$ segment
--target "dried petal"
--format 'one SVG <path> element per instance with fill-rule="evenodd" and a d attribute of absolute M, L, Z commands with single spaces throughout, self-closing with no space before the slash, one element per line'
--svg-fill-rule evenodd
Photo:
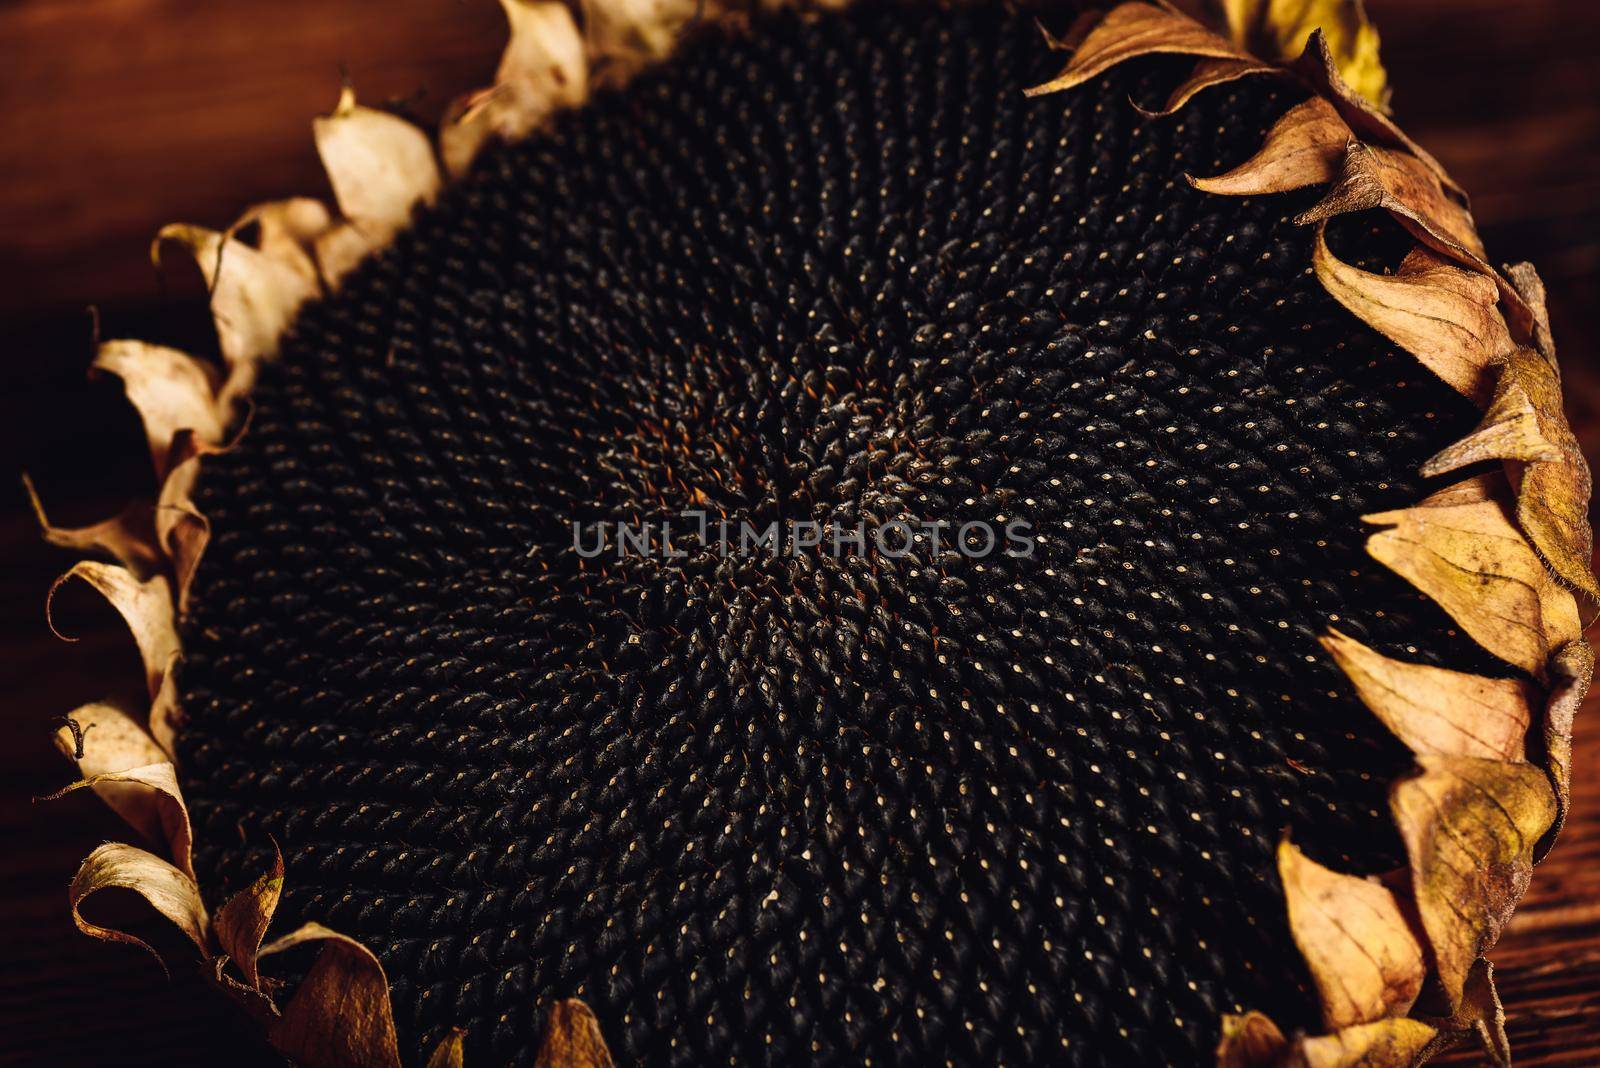
<path fill-rule="evenodd" d="M 1469 756 L 1510 760 L 1523 760 L 1526 734 L 1539 699 L 1537 689 L 1525 680 L 1492 678 L 1390 659 L 1338 631 L 1332 629 L 1320 642 L 1351 681 L 1364 704 L 1414 753 Z"/>
<path fill-rule="evenodd" d="M 145 577 L 160 569 L 161 557 L 157 544 L 153 510 L 146 502 L 133 502 L 115 517 L 86 527 L 66 528 L 52 526 L 30 479 L 25 473 L 22 481 L 31 502 L 43 536 L 52 544 L 82 552 L 98 552 L 110 555 L 137 577 Z"/>
<path fill-rule="evenodd" d="M 535 1062 L 535 1068 L 614 1068 L 614 1063 L 601 1033 L 597 1019 L 584 1002 L 576 999 L 563 999 L 551 1005 L 544 1039 Z"/>
<path fill-rule="evenodd" d="M 305 1068 L 346 1068 L 352 1064 L 368 1068 L 397 1068 L 401 1065 L 389 998 L 388 984 L 379 960 L 355 939 L 311 922 L 261 948 L 259 956 L 269 956 L 315 940 L 327 943 L 279 1018 L 269 1026 L 269 1039 L 276 1048 Z"/>
<path fill-rule="evenodd" d="M 1328 1035 L 1300 1038 L 1295 1045 L 1294 1068 L 1410 1068 L 1418 1062 L 1419 1055 L 1435 1038 L 1436 1030 L 1427 1024 L 1409 1018 L 1395 1018 L 1351 1027 Z"/>
<path fill-rule="evenodd" d="M 1345 82 L 1356 92 L 1379 107 L 1386 107 L 1389 94 L 1386 73 L 1380 61 L 1378 33 L 1366 15 L 1361 0 L 1220 0 L 1231 39 L 1255 54 L 1278 62 L 1300 56 L 1313 31 L 1321 28 L 1335 65 Z"/>
<path fill-rule="evenodd" d="M 248 387 L 255 361 L 276 356 L 280 337 L 303 302 L 316 294 L 316 286 L 295 268 L 218 231 L 184 224 L 172 224 L 161 229 L 151 249 L 156 259 L 167 242 L 179 244 L 192 254 L 211 292 L 210 304 L 222 354 L 229 366 L 230 381 L 224 385 L 218 404 L 225 420 L 230 400 Z M 242 384 L 231 381 L 236 374 L 244 377 Z"/>
<path fill-rule="evenodd" d="M 1450 258 L 1488 274 L 1492 273 L 1483 262 L 1484 250 L 1468 211 L 1447 196 L 1437 176 L 1410 153 L 1351 140 L 1346 146 L 1337 181 L 1315 206 L 1295 218 L 1301 224 L 1320 222 L 1347 213 L 1377 209 L 1387 211 L 1428 246 Z"/>
<path fill-rule="evenodd" d="M 1341 75 L 1325 34 L 1320 29 L 1311 34 L 1294 68 L 1316 94 L 1327 98 L 1361 141 L 1401 149 L 1418 160 L 1456 197 L 1464 201 L 1464 193 L 1435 158 L 1409 137 L 1375 104 L 1351 88 Z"/>
<path fill-rule="evenodd" d="M 284 866 L 281 853 L 274 844 L 274 864 L 270 870 L 259 877 L 249 886 L 233 895 L 217 912 L 213 927 L 219 948 L 237 965 L 251 990 L 261 990 L 258 956 L 263 938 L 280 899 L 284 883 Z"/>
<path fill-rule="evenodd" d="M 427 1068 L 463 1068 L 464 1063 L 463 1030 L 455 1027 L 437 1046 L 427 1062 Z"/>
<path fill-rule="evenodd" d="M 440 131 L 440 152 L 450 175 L 464 174 L 482 144 L 491 136 L 510 139 L 524 135 L 555 110 L 580 105 L 587 95 L 588 73 L 583 41 L 567 5 L 556 0 L 502 0 L 510 26 L 510 40 L 503 54 L 493 88 L 459 98 L 450 108 Z"/>
<path fill-rule="evenodd" d="M 342 215 L 377 247 L 409 222 L 413 207 L 434 197 L 440 186 L 440 177 L 428 136 L 412 124 L 390 113 L 358 105 L 353 90 L 346 86 L 333 112 L 312 122 L 316 144 Z"/>
<path fill-rule="evenodd" d="M 1330 103 L 1321 97 L 1313 96 L 1285 113 L 1269 130 L 1262 148 L 1249 160 L 1224 174 L 1211 178 L 1191 179 L 1192 184 L 1203 191 L 1225 195 L 1250 195 L 1286 192 L 1312 185 L 1325 185 L 1337 178 L 1352 132 Z"/>
<path fill-rule="evenodd" d="M 156 534 L 160 548 L 170 562 L 177 596 L 177 606 L 180 613 L 186 609 L 189 590 L 201 556 L 210 536 L 209 522 L 193 503 L 193 491 L 199 476 L 201 455 L 195 454 L 176 465 L 161 485 L 155 517 Z"/>
<path fill-rule="evenodd" d="M 1478 1038 L 1480 1048 L 1492 1068 L 1511 1068 L 1512 1063 L 1509 1042 L 1505 1029 L 1505 1015 L 1493 978 L 1493 964 L 1485 958 L 1479 958 L 1468 973 L 1460 1004 L 1451 1016 L 1433 1021 L 1441 1031 L 1430 1052 L 1437 1052 L 1454 1045 L 1462 1033 L 1471 1032 Z"/>
<path fill-rule="evenodd" d="M 1393 894 L 1378 882 L 1334 872 L 1309 859 L 1288 840 L 1282 841 L 1277 852 L 1279 874 L 1284 887 L 1291 931 L 1319 989 L 1325 1026 L 1335 1030 L 1408 1012 L 1421 988 L 1425 972 L 1421 946 L 1411 932 Z"/>
<path fill-rule="evenodd" d="M 174 623 L 173 606 L 168 581 L 160 574 L 142 582 L 125 568 L 92 561 L 81 561 L 55 581 L 47 597 L 46 613 L 48 618 L 55 593 L 61 585 L 73 578 L 82 579 L 104 596 L 122 616 L 133 634 L 145 667 L 147 687 L 152 698 L 158 691 L 172 658 L 180 649 Z"/>
<path fill-rule="evenodd" d="M 204 441 L 221 441 L 226 417 L 216 402 L 217 376 L 211 367 L 178 350 L 131 340 L 113 340 L 100 344 L 92 368 L 121 378 L 129 401 L 138 412 L 143 423 L 157 477 L 161 478 L 168 472 L 172 442 L 179 431 L 187 429 Z"/>
<path fill-rule="evenodd" d="M 254 224 L 259 234 L 254 246 L 267 257 L 285 265 L 314 285 L 318 276 L 313 252 L 316 239 L 333 225 L 333 219 L 326 206 L 316 198 L 297 197 L 255 205 L 244 212 L 228 231 L 230 237 Z"/>
<path fill-rule="evenodd" d="M 1208 59 L 1199 60 L 1191 73 L 1169 96 L 1165 104 L 1159 109 L 1152 111 L 1136 106 L 1140 112 L 1151 118 L 1170 115 L 1178 111 L 1192 98 L 1206 89 L 1238 80 L 1251 75 L 1274 73 L 1279 68 L 1258 61 L 1245 59 Z"/>
<path fill-rule="evenodd" d="M 1556 802 L 1546 774 L 1532 765 L 1466 757 L 1418 756 L 1422 772 L 1395 785 L 1390 803 L 1407 850 L 1416 902 L 1441 981 L 1452 1008 L 1460 1002 L 1466 977 L 1475 960 L 1494 944 L 1531 877 L 1533 848 L 1556 818 Z"/>
<path fill-rule="evenodd" d="M 1530 348 L 1517 348 L 1503 357 L 1491 403 L 1478 427 L 1466 438 L 1436 455 L 1421 470 L 1429 477 L 1488 461 L 1504 461 L 1517 492 L 1517 520 L 1535 548 L 1560 578 L 1587 596 L 1591 605 L 1600 601 L 1600 589 L 1590 567 L 1593 536 L 1588 516 L 1591 481 L 1589 469 L 1564 414 L 1561 385 L 1554 365 Z"/>
<path fill-rule="evenodd" d="M 1494 283 L 1479 274 L 1451 265 L 1421 247 L 1409 254 L 1394 277 L 1369 273 L 1338 260 L 1328 248 L 1324 228 L 1319 228 L 1313 251 L 1313 266 L 1322 285 L 1345 308 L 1413 355 L 1448 384 L 1469 397 L 1487 399 L 1490 388 L 1489 366 L 1512 347 L 1504 321 L 1496 309 Z"/>
<path fill-rule="evenodd" d="M 581 6 L 587 50 L 595 62 L 597 79 L 603 84 L 617 85 L 651 61 L 667 55 L 675 45 L 683 27 L 702 14 L 703 0 L 584 0 Z"/>
<path fill-rule="evenodd" d="M 1535 349 L 1554 365 L 1557 359 L 1546 306 L 1546 292 L 1542 280 L 1532 264 L 1524 262 L 1511 265 L 1506 270 L 1507 279 L 1522 299 L 1522 303 L 1527 313 L 1526 320 L 1521 325 Z"/>
<path fill-rule="evenodd" d="M 173 764 L 163 758 L 157 763 L 94 775 L 73 783 L 44 799 L 52 800 L 83 788 L 91 788 L 148 840 L 166 844 L 171 852 L 174 866 L 192 881 L 195 877 L 192 862 L 192 833 L 188 814 Z M 85 738 L 86 757 L 90 739 Z"/>
<path fill-rule="evenodd" d="M 1265 1015 L 1255 1010 L 1242 1014 L 1224 1014 L 1221 1023 L 1221 1037 L 1216 1053 L 1217 1068 L 1274 1068 L 1281 1064 L 1288 1045 L 1280 1029 Z"/>
<path fill-rule="evenodd" d="M 1552 659 L 1548 669 L 1551 686 L 1544 718 L 1544 754 L 1548 772 L 1555 787 L 1558 810 L 1556 819 L 1537 849 L 1535 859 L 1541 859 L 1551 846 L 1564 821 L 1569 806 L 1572 765 L 1572 730 L 1576 712 L 1587 694 L 1592 680 L 1595 660 L 1592 649 L 1586 641 L 1579 640 L 1561 648 Z"/>
<path fill-rule="evenodd" d="M 1437 494 L 1415 507 L 1365 516 L 1364 521 L 1389 527 L 1368 538 L 1368 553 L 1412 583 L 1451 615 L 1477 643 L 1500 658 L 1538 677 L 1555 650 L 1578 637 L 1580 629 L 1575 599 L 1553 579 L 1499 500 L 1489 497 L 1469 503 L 1456 503 Z M 1472 479 L 1479 492 L 1487 494 L 1486 479 Z"/>
<path fill-rule="evenodd" d="M 1150 54 L 1182 54 L 1232 60 L 1250 60 L 1249 55 L 1195 20 L 1174 10 L 1140 2 L 1128 2 L 1115 7 L 1086 36 L 1060 75 L 1027 91 L 1027 95 L 1034 96 L 1066 90 L 1087 82 L 1124 61 Z"/>
<path fill-rule="evenodd" d="M 190 877 L 166 861 L 141 849 L 121 843 L 107 843 L 94 850 L 79 868 L 69 888 L 69 902 L 74 922 L 80 930 L 94 938 L 137 946 L 149 952 L 166 968 L 159 955 L 148 943 L 128 933 L 90 923 L 80 913 L 80 903 L 95 892 L 110 887 L 127 888 L 137 893 L 188 937 L 205 955 L 208 951 L 205 934 L 207 919 L 196 885 Z"/>

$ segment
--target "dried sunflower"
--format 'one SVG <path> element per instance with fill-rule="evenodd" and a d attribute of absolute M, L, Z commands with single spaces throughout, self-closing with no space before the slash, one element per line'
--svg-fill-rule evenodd
<path fill-rule="evenodd" d="M 1412 1065 L 1470 1034 L 1508 1058 L 1487 952 L 1561 823 L 1572 714 L 1593 666 L 1580 632 L 1600 593 L 1589 570 L 1588 473 L 1561 412 L 1559 376 L 1535 273 L 1489 266 L 1459 188 L 1389 120 L 1375 33 L 1354 1 L 1225 0 L 1211 25 L 1164 3 L 1129 2 L 1052 38 L 1029 16 L 992 5 L 712 5 L 504 0 L 513 33 L 495 86 L 456 104 L 437 140 L 347 94 L 314 131 L 338 201 L 263 204 L 226 231 L 168 227 L 207 275 L 224 366 L 134 341 L 107 342 L 98 357 L 142 414 L 162 490 L 157 506 L 50 538 L 116 558 L 72 568 L 124 613 L 144 658 L 151 712 L 88 706 L 61 740 L 91 786 L 166 852 L 103 845 L 72 881 L 73 915 L 92 936 L 133 940 L 78 916 L 79 901 L 106 885 L 133 888 L 191 938 L 214 979 L 305 1065 L 713 1063 Z M 585 551 L 581 529 L 653 524 L 657 541 Z M 727 552 L 725 523 L 763 536 Z"/>

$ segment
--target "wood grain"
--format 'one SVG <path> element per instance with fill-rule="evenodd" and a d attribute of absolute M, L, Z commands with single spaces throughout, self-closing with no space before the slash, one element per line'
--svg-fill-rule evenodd
<path fill-rule="evenodd" d="M 0 8 L 0 280 L 0 449 L 9 486 L 20 468 L 33 472 L 62 520 L 98 519 L 148 483 L 136 425 L 111 384 L 83 382 L 93 335 L 87 305 L 101 307 L 101 330 L 202 348 L 210 342 L 191 281 L 155 277 L 146 244 L 158 225 L 178 218 L 221 226 L 246 203 L 290 193 L 325 191 L 309 136 L 309 117 L 332 104 L 344 68 L 366 98 L 402 97 L 430 121 L 454 91 L 481 83 L 492 70 L 504 28 L 490 0 L 260 0 L 196 3 L 173 0 L 4 0 Z M 130 948 L 91 943 L 69 926 L 64 889 L 78 861 L 100 841 L 125 832 L 91 796 L 63 798 L 47 823 L 33 800 L 68 777 L 48 740 L 51 719 L 77 704 L 125 688 L 136 666 L 116 618 L 85 595 L 64 594 L 58 622 L 82 641 L 64 645 L 44 627 L 43 593 L 69 560 L 39 543 L 19 489 L 0 489 L 0 588 L 5 593 L 0 674 L 0 834 L 6 858 L 5 968 L 0 968 L 0 1064 L 248 1065 L 276 1063 L 270 1052 L 234 1052 L 236 1017 L 182 968 L 168 981 L 151 959 Z M 1383 34 L 1400 120 L 1475 193 L 1474 207 L 1489 248 L 1501 259 L 1532 259 L 1546 276 L 1575 426 L 1591 457 L 1600 455 L 1600 334 L 1593 311 L 1600 303 L 1600 5 L 1590 0 L 1367 0 Z M 1579 716 L 1572 820 L 1495 955 L 1519 1066 L 1572 1067 L 1600 1064 L 1600 709 L 1593 701 Z M 1449 1063 L 1478 1064 L 1482 1057 L 1459 1053 Z"/>

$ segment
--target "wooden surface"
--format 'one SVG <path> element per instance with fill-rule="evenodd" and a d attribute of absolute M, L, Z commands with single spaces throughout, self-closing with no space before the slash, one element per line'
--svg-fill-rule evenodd
<path fill-rule="evenodd" d="M 71 559 L 40 544 L 15 476 L 30 470 L 60 522 L 99 519 L 147 481 L 136 425 L 111 383 L 85 383 L 93 333 L 87 306 L 98 305 L 103 336 L 131 335 L 203 347 L 208 327 L 191 277 L 158 278 L 148 262 L 146 242 L 160 224 L 180 219 L 218 226 L 252 200 L 323 190 L 306 120 L 333 103 L 343 67 L 367 99 L 399 98 L 430 120 L 451 94 L 488 78 L 504 31 L 491 0 L 213 0 L 3 0 L 0 12 L 0 434 L 0 588 L 5 598 L 0 623 L 0 828 L 6 906 L 0 917 L 0 1064 L 271 1065 L 272 1056 L 228 1051 L 237 1020 L 182 967 L 168 983 L 152 960 L 131 948 L 94 943 L 70 929 L 64 891 L 76 863 L 99 842 L 125 832 L 91 796 L 33 803 L 69 778 L 48 740 L 52 717 L 126 686 L 137 665 L 114 616 L 90 597 L 67 589 L 58 601 L 58 625 L 82 641 L 65 645 L 44 626 L 43 595 Z M 1474 207 L 1490 250 L 1500 259 L 1532 259 L 1546 276 L 1574 422 L 1591 457 L 1600 456 L 1600 105 L 1600 4 L 1587 0 L 1368 0 L 1383 33 L 1400 119 L 1475 194 Z M 1519 1066 L 1600 1064 L 1600 706 L 1579 714 L 1573 818 L 1495 954 Z"/>

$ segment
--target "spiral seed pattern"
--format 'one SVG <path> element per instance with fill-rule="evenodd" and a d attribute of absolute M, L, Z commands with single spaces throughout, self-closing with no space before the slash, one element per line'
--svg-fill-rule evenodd
<path fill-rule="evenodd" d="M 1309 233 L 1289 220 L 1306 198 L 1231 199 L 1196 193 L 1183 178 L 1240 163 L 1295 96 L 1261 78 L 1205 94 L 1177 117 L 1147 121 L 1128 102 L 1158 100 L 1178 68 L 1147 61 L 1071 93 L 1029 100 L 1021 92 L 1057 69 L 1030 19 L 986 10 L 941 14 L 870 7 L 809 22 L 784 17 L 688 47 L 679 60 L 524 142 L 498 149 L 330 298 L 309 306 L 260 382 L 248 436 L 207 468 L 200 503 L 215 529 L 184 627 L 182 766 L 207 890 L 219 896 L 259 872 L 272 835 L 289 861 L 283 923 L 313 918 L 363 940 L 383 958 L 407 1052 L 465 1026 L 470 1063 L 531 1065 L 550 998 L 588 1001 L 620 1061 L 644 1064 L 1193 1065 L 1209 1062 L 1219 1013 L 1258 1007 L 1287 1027 L 1316 1023 L 1315 1004 L 1287 933 L 1272 852 L 1285 829 L 1323 862 L 1373 872 L 1398 862 L 1384 788 L 1408 764 L 1314 642 L 1330 622 L 1393 656 L 1482 669 L 1442 613 L 1363 555 L 1359 514 L 1417 500 L 1420 461 L 1472 425 L 1466 404 L 1334 304 L 1309 276 Z M 924 537 L 909 552 L 726 553 L 679 530 L 675 557 L 575 553 L 571 524 L 660 522 L 690 511 L 747 523 L 1024 522 L 1030 554 L 975 556 Z M 1360 222 L 1340 254 L 1371 265 L 1404 247 Z"/>

